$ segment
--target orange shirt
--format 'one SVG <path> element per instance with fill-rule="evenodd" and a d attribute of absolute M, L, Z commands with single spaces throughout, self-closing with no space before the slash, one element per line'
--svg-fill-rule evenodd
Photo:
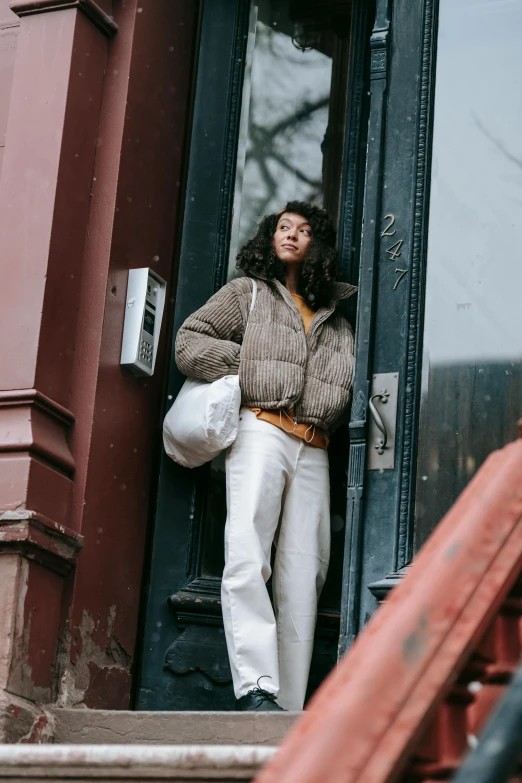
<path fill-rule="evenodd" d="M 315 316 L 315 312 L 309 307 L 303 297 L 297 294 L 291 294 L 291 295 L 300 313 L 303 320 L 305 334 L 307 334 L 314 316 Z"/>
<path fill-rule="evenodd" d="M 302 439 L 310 445 L 320 448 L 327 448 L 329 440 L 325 432 L 314 425 L 309 425 L 305 423 L 294 423 L 293 410 L 286 411 L 282 409 L 275 411 L 268 411 L 252 407 L 251 409 L 260 420 L 266 421 L 282 429 L 286 432 Z M 307 334 L 315 313 L 300 295 L 291 293 L 291 295 L 302 316 L 305 334 Z"/>

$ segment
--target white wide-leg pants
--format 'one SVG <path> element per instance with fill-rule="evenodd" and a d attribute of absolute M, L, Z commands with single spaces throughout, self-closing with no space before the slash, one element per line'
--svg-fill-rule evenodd
<path fill-rule="evenodd" d="M 269 423 L 259 420 L 251 410 L 241 409 L 238 438 L 228 451 L 226 463 L 227 483 L 227 519 L 225 531 L 225 564 L 221 592 L 225 632 L 236 699 L 258 685 L 275 694 L 279 705 L 288 710 L 302 710 L 304 702 L 312 653 L 318 599 L 326 577 L 330 550 L 329 486 L 328 457 L 326 451 L 312 446 Z M 273 583 L 274 613 L 265 584 L 271 575 L 271 548 L 274 538 L 276 545 Z"/>

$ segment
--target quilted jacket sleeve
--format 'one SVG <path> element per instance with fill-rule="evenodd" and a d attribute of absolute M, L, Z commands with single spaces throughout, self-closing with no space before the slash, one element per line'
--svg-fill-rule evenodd
<path fill-rule="evenodd" d="M 238 374 L 240 354 L 240 347 L 243 331 L 243 319 L 236 285 L 229 283 L 209 299 L 207 303 L 188 318 L 179 329 L 176 339 L 176 362 L 180 371 L 189 377 L 212 382 L 226 375 Z"/>

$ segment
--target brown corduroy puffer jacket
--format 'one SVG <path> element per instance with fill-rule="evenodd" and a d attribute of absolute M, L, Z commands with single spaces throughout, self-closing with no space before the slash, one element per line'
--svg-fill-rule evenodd
<path fill-rule="evenodd" d="M 287 289 L 278 281 L 267 282 L 257 279 L 257 297 L 253 311 L 249 314 L 252 297 L 252 280 L 245 277 L 233 280 L 212 296 L 206 304 L 187 319 L 179 330 L 176 340 L 176 363 L 181 372 L 191 377 L 212 382 L 226 375 L 239 374 L 243 405 L 270 410 L 293 409 L 296 421 L 317 425 L 328 432 L 347 419 L 353 381 L 354 341 L 351 327 L 345 318 L 335 310 L 336 304 L 356 292 L 356 287 L 342 283 L 335 284 L 334 295 L 329 306 L 317 310 L 306 336 L 300 313 Z"/>

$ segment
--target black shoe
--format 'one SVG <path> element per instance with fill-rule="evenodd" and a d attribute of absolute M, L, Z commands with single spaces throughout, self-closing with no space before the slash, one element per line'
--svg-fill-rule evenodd
<path fill-rule="evenodd" d="M 250 691 L 245 695 L 236 700 L 236 709 L 239 711 L 286 711 L 281 706 L 277 704 L 275 695 L 264 690 L 258 687 Z"/>

